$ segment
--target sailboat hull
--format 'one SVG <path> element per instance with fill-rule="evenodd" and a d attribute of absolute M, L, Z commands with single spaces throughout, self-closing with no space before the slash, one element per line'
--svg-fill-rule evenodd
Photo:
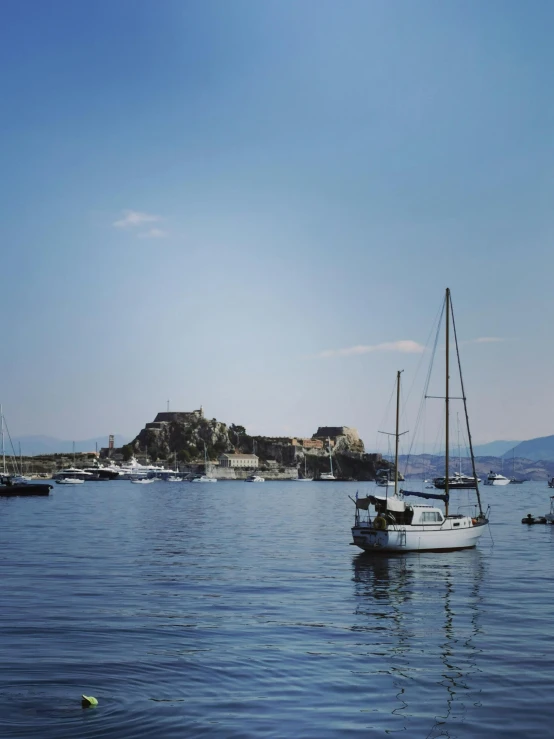
<path fill-rule="evenodd" d="M 385 531 L 362 526 L 352 528 L 353 544 L 366 551 L 400 552 L 415 551 L 421 552 L 430 551 L 452 551 L 466 549 L 475 547 L 485 528 L 486 523 L 472 524 L 470 520 L 458 528 L 452 528 L 451 519 L 447 519 L 444 525 L 439 527 L 421 526 L 390 526 Z"/>

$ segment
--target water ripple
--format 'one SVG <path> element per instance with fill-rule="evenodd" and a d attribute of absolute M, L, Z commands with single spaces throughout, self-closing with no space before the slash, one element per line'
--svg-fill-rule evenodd
<path fill-rule="evenodd" d="M 0 501 L 0 574 L 2 585 L 0 613 L 0 734 L 2 738 L 39 736 L 43 739 L 180 737 L 367 737 L 399 732 L 409 737 L 548 737 L 553 716 L 549 701 L 554 681 L 551 573 L 554 550 L 554 527 L 524 527 L 518 521 L 528 512 L 545 513 L 549 491 L 539 483 L 489 491 L 493 509 L 492 539 L 484 538 L 478 550 L 436 555 L 368 556 L 348 546 L 353 507 L 347 497 L 360 486 L 276 483 L 259 486 L 223 482 L 207 492 L 186 484 L 133 485 L 119 482 L 88 484 L 75 491 L 56 489 L 50 498 Z M 81 693 L 96 695 L 100 705 L 83 711 L 80 704 Z"/>

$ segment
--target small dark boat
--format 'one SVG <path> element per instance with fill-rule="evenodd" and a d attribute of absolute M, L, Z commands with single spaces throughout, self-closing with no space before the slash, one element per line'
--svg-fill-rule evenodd
<path fill-rule="evenodd" d="M 521 522 L 524 524 L 532 525 L 539 524 L 547 524 L 547 520 L 545 516 L 534 517 L 530 514 L 523 518 Z"/>
<path fill-rule="evenodd" d="M 9 477 L 0 477 L 0 497 L 19 497 L 42 496 L 48 496 L 53 485 L 40 483 L 13 483 Z"/>

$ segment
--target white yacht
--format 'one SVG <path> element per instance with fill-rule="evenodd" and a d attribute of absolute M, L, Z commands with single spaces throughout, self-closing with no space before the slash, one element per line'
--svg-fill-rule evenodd
<path fill-rule="evenodd" d="M 356 508 L 354 525 L 352 529 L 353 544 L 366 551 L 400 552 L 415 551 L 448 551 L 474 547 L 488 524 L 487 516 L 483 511 L 473 456 L 471 457 L 476 496 L 476 509 L 473 515 L 449 512 L 450 495 L 449 446 L 447 432 L 445 448 L 445 485 L 444 494 L 410 491 L 399 489 L 397 479 L 393 494 L 385 497 L 373 495 L 354 500 Z M 458 344 L 453 321 L 450 292 L 447 288 L 444 306 L 446 330 L 446 358 L 445 429 L 449 429 L 449 332 L 451 315 L 453 325 L 463 402 L 465 408 L 466 398 L 459 360 Z M 395 464 L 398 469 L 398 453 L 400 402 L 400 370 L 397 374 L 396 425 L 395 437 L 396 441 Z M 405 496 L 415 496 L 432 501 L 443 501 L 444 511 L 434 504 L 407 504 Z M 370 505 L 376 513 L 372 519 Z M 468 438 L 470 438 L 469 424 L 467 424 Z M 359 511 L 367 511 L 365 515 Z"/>
<path fill-rule="evenodd" d="M 134 456 L 128 463 L 121 466 L 121 479 L 132 479 L 158 477 L 164 479 L 175 474 L 174 470 L 168 469 L 162 466 L 148 465 L 143 465 L 138 462 Z"/>
<path fill-rule="evenodd" d="M 53 479 L 57 481 L 59 480 L 76 479 L 82 481 L 93 479 L 94 475 L 86 470 L 73 467 L 63 469 L 53 475 Z"/>
<path fill-rule="evenodd" d="M 148 484 L 152 483 L 156 481 L 156 478 L 151 477 L 151 478 L 142 477 L 141 479 L 140 477 L 135 479 L 131 478 L 130 477 L 130 482 L 134 484 Z"/>
<path fill-rule="evenodd" d="M 244 480 L 247 482 L 254 483 L 258 483 L 265 482 L 265 478 L 255 475 L 250 475 Z"/>
<path fill-rule="evenodd" d="M 510 484 L 510 479 L 500 474 L 495 473 L 491 470 L 485 481 L 484 485 L 495 486 L 502 486 Z"/>
<path fill-rule="evenodd" d="M 74 478 L 69 477 L 67 478 L 62 478 L 56 479 L 56 483 L 58 484 L 71 485 L 79 484 L 83 484 L 84 480 L 79 478 L 73 477 Z"/>

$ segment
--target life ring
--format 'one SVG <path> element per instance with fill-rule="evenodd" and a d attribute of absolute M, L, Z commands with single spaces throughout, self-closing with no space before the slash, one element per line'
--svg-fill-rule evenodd
<path fill-rule="evenodd" d="M 475 518 L 470 519 L 472 520 L 472 524 L 473 526 L 477 525 L 477 519 Z"/>
<path fill-rule="evenodd" d="M 373 521 L 373 525 L 376 530 L 386 530 L 387 528 L 387 523 L 385 519 L 382 515 L 378 515 Z"/>

